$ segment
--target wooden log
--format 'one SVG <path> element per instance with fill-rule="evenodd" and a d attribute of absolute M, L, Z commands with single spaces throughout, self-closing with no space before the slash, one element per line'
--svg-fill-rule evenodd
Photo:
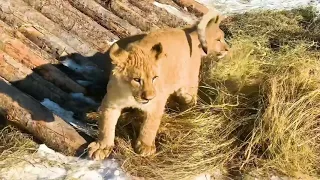
<path fill-rule="evenodd" d="M 57 51 L 55 51 L 55 53 L 50 54 L 44 51 L 50 49 L 44 44 L 40 44 L 39 46 L 33 42 L 21 33 L 16 29 L 14 29 L 2 21 L 0 19 L 0 27 L 6 34 L 10 35 L 10 36 L 18 39 L 30 48 L 33 52 L 39 56 L 44 57 L 44 59 L 48 60 L 51 64 L 58 64 L 60 63 L 56 58 L 53 54 L 57 54 Z"/>
<path fill-rule="evenodd" d="M 66 43 L 71 47 L 72 47 L 78 52 L 86 56 L 91 56 L 99 52 L 94 48 L 92 47 L 86 42 L 76 35 L 63 29 L 63 28 L 53 22 L 42 14 L 37 11 L 21 0 L 0 0 L 0 19 L 10 25 L 18 28 L 22 26 L 31 26 L 29 25 L 35 26 L 40 29 L 41 28 L 45 29 L 48 32 L 59 38 Z"/>
<path fill-rule="evenodd" d="M 208 12 L 208 8 L 205 6 L 194 0 L 174 0 L 174 2 L 178 4 L 180 6 L 184 8 L 186 8 L 191 12 L 195 14 L 196 16 L 200 17 L 207 13 Z"/>
<path fill-rule="evenodd" d="M 105 52 L 110 46 L 108 42 L 120 39 L 118 37 L 97 23 L 87 16 L 80 12 L 69 4 L 67 1 L 61 0 L 23 0 L 26 2 L 44 15 L 51 20 L 57 24 L 58 24 L 68 31 L 74 33 L 80 37 L 91 45 L 95 47 L 101 52 Z"/>
<path fill-rule="evenodd" d="M 188 24 L 181 19 L 169 13 L 165 10 L 161 8 L 157 7 L 151 3 L 145 0 L 139 0 L 141 1 L 133 0 L 128 0 L 131 4 L 137 7 L 143 11 L 148 14 L 152 14 L 152 13 L 156 14 L 156 20 L 160 22 L 165 24 L 170 27 L 182 27 Z M 158 25 L 158 23 L 155 24 Z"/>
<path fill-rule="evenodd" d="M 8 35 L 4 33 L 5 31 L 0 28 L 0 49 L 27 67 L 34 70 L 41 75 L 47 80 L 51 82 L 60 88 L 68 92 L 73 92 L 84 93 L 86 92 L 85 88 L 79 85 L 58 69 L 52 65 L 46 60 L 34 53 L 25 45 L 19 40 Z"/>
<path fill-rule="evenodd" d="M 78 53 L 72 48 L 70 47 L 66 44 L 55 37 L 53 37 L 49 35 L 44 32 L 39 32 L 44 29 L 38 29 L 34 27 L 30 26 L 25 26 L 27 27 L 23 27 L 19 28 L 19 32 L 23 33 L 22 34 L 30 39 L 36 44 L 46 50 L 46 52 L 51 53 L 51 56 L 55 56 L 54 58 L 61 60 L 65 59 L 66 58 L 61 58 L 61 56 L 68 57 L 72 59 L 71 57 L 75 54 L 77 54 L 77 58 L 73 59 L 82 62 L 79 64 L 83 65 L 92 66 L 96 67 L 97 66 L 94 62 L 94 60 L 91 61 L 89 58 L 83 56 Z M 41 53 L 41 56 L 46 54 L 48 53 Z M 92 78 L 90 79 L 94 78 L 96 77 L 90 77 Z"/>
<path fill-rule="evenodd" d="M 169 5 L 181 11 L 186 11 L 186 9 L 184 9 L 184 8 L 180 6 L 172 0 L 156 0 L 151 3 L 155 2 L 159 2 L 160 3 Z"/>
<path fill-rule="evenodd" d="M 0 76 L 2 77 L 11 83 L 16 87 L 40 101 L 42 101 L 45 97 L 59 104 L 64 103 L 69 99 L 69 95 L 49 82 L 44 79 L 40 76 L 29 69 L 22 64 L 16 61 L 11 57 L 2 51 L 0 49 Z"/>
<path fill-rule="evenodd" d="M 77 51 L 64 42 L 62 41 L 57 37 L 51 34 L 44 29 L 40 28 L 37 28 L 37 26 L 30 25 L 28 26 L 22 26 L 17 30 L 20 32 L 34 43 L 40 47 L 42 47 L 46 52 L 50 54 L 57 59 L 58 59 L 62 56 L 64 56 L 70 54 L 77 53 Z"/>
<path fill-rule="evenodd" d="M 73 6 L 96 21 L 103 26 L 108 29 L 112 32 L 117 35 L 121 38 L 141 33 L 141 30 L 131 25 L 131 24 L 115 15 L 111 12 L 103 7 L 99 4 L 93 0 L 68 0 Z"/>
<path fill-rule="evenodd" d="M 43 101 L 45 97 L 46 98 L 62 106 L 64 109 L 72 111 L 79 114 L 85 112 L 85 110 L 94 108 L 95 106 L 88 104 L 84 102 L 74 100 L 70 95 L 63 91 L 59 88 L 44 79 L 36 73 L 26 67 L 22 64 L 16 61 L 11 57 L 2 51 L 0 49 L 0 76 L 2 77 L 16 87 L 39 101 Z"/>
<path fill-rule="evenodd" d="M 62 119 L 52 113 L 34 99 L 18 90 L 7 82 L 4 79 L 0 78 L 0 114 L 6 117 L 8 121 L 26 130 L 38 139 L 43 142 L 51 148 L 57 151 L 63 152 L 64 154 L 71 155 L 75 155 L 77 152 L 82 151 L 87 143 L 85 139 L 72 127 Z"/>
<path fill-rule="evenodd" d="M 139 14 L 139 12 L 143 12 L 131 4 L 126 0 L 119 0 L 109 1 L 109 3 L 104 2 L 106 1 L 100 0 L 96 0 L 100 5 L 106 8 L 107 8 L 113 13 L 119 17 L 126 20 L 131 24 L 137 27 L 143 31 L 149 31 L 155 29 L 159 29 L 159 27 L 154 24 L 148 19 L 148 15 L 144 12 Z"/>

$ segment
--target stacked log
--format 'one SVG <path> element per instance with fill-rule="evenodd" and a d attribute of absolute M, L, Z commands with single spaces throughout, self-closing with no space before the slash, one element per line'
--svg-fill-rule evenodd
<path fill-rule="evenodd" d="M 192 12 L 197 16 L 201 16 L 207 13 L 208 12 L 208 8 L 201 4 L 196 1 L 192 0 L 174 0 L 174 2 L 178 4 L 180 6 L 186 8 L 191 12 Z"/>
<path fill-rule="evenodd" d="M 57 25 L 49 19 L 39 12 L 37 11 L 21 0 L 0 0 L 0 9 L 3 9 L 0 12 L 0 19 L 10 25 L 14 27 L 18 27 L 29 26 L 31 25 L 40 29 L 45 29 L 45 30 L 63 41 L 71 47 L 72 47 L 78 52 L 84 55 L 89 56 L 93 55 L 98 52 L 95 48 L 91 46 L 79 37 L 63 29 L 58 25 Z"/>
<path fill-rule="evenodd" d="M 69 0 L 70 4 L 71 4 L 79 10 L 90 17 L 95 20 L 100 24 L 111 31 L 112 32 L 122 38 L 131 35 L 133 35 L 141 33 L 141 30 L 131 25 L 131 24 L 115 15 L 111 12 L 103 7 L 99 4 L 93 0 Z"/>
<path fill-rule="evenodd" d="M 21 33 L 19 31 L 12 28 L 2 21 L 0 19 L 0 27 L 4 32 L 12 37 L 19 39 L 19 40 L 31 49 L 35 53 L 39 56 L 44 57 L 44 59 L 46 59 L 52 64 L 59 64 L 59 61 L 52 56 L 51 54 L 46 53 L 45 49 L 46 50 L 50 50 L 42 44 L 43 45 L 39 46 L 26 37 Z"/>
<path fill-rule="evenodd" d="M 66 154 L 74 155 L 79 152 L 81 152 L 87 143 L 85 139 L 79 135 L 77 131 L 62 119 L 52 113 L 44 107 L 34 99 L 20 91 L 16 88 L 11 85 L 6 81 L 0 77 L 0 114 L 4 115 L 8 121 L 24 129 L 33 134 L 36 138 L 40 140 L 52 148 L 60 151 Z"/>
<path fill-rule="evenodd" d="M 77 35 L 82 39 L 87 42 L 101 52 L 105 51 L 110 47 L 109 42 L 120 39 L 118 37 L 88 17 L 83 14 L 73 7 L 66 1 L 62 0 L 36 0 L 38 1 L 32 0 L 23 0 L 26 2 L 44 15 L 49 19 L 55 23 L 61 25 L 65 29 Z"/>
<path fill-rule="evenodd" d="M 29 94 L 41 102 L 44 98 L 48 98 L 59 104 L 65 103 L 64 102 L 69 99 L 69 95 L 51 83 L 47 81 L 37 74 L 28 68 L 11 57 L 7 54 L 0 50 L 0 76 L 13 84 L 18 88 Z"/>
<path fill-rule="evenodd" d="M 156 14 L 155 19 L 156 20 L 155 24 L 159 24 L 157 23 L 159 22 L 163 23 L 170 27 L 182 27 L 188 24 L 181 19 L 169 13 L 165 10 L 157 7 L 151 3 L 149 2 L 149 3 L 144 0 L 140 1 L 132 0 L 128 0 L 130 3 L 131 4 L 137 7 L 147 14 Z"/>
<path fill-rule="evenodd" d="M 36 69 L 38 73 L 44 77 L 47 80 L 51 82 L 61 88 L 69 92 L 73 92 L 84 93 L 86 92 L 85 88 L 76 83 L 72 80 L 65 74 L 51 64 L 46 60 L 40 57 L 36 54 L 29 48 L 19 40 L 8 35 L 4 33 L 5 31 L 0 28 L 0 42 L 1 44 L 0 49 L 27 67 L 31 69 Z"/>
<path fill-rule="evenodd" d="M 154 13 L 146 13 L 140 10 L 140 9 L 133 5 L 127 0 L 121 0 L 109 1 L 107 4 L 105 1 L 101 0 L 96 0 L 99 4 L 105 8 L 110 10 L 113 13 L 119 17 L 126 20 L 127 21 L 131 24 L 146 32 L 160 28 L 167 27 L 164 23 L 156 23 L 157 19 Z"/>

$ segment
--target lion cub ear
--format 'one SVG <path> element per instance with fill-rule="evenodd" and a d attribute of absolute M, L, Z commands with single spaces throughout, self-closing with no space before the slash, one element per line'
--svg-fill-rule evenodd
<path fill-rule="evenodd" d="M 165 53 L 163 51 L 163 47 L 161 43 L 159 43 L 155 44 L 151 49 L 151 52 L 153 56 L 155 56 L 157 60 L 160 59 L 165 56 Z"/>
<path fill-rule="evenodd" d="M 215 24 L 219 24 L 228 17 L 224 15 L 217 15 L 216 19 L 215 20 Z"/>
<path fill-rule="evenodd" d="M 111 63 L 115 65 L 120 65 L 126 61 L 129 55 L 129 53 L 125 50 L 119 47 L 120 46 L 116 43 L 115 43 L 110 47 L 109 54 L 109 55 L 111 59 Z"/>

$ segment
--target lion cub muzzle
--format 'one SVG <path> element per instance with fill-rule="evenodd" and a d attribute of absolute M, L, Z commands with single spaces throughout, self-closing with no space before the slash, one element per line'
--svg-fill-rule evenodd
<path fill-rule="evenodd" d="M 138 94 L 136 94 L 135 98 L 138 103 L 145 104 L 149 103 L 150 101 L 156 97 L 156 92 L 155 88 L 153 84 L 153 81 L 151 80 L 146 79 L 146 80 L 143 81 L 142 79 L 140 82 L 140 89 Z"/>
<path fill-rule="evenodd" d="M 151 91 L 143 91 L 141 95 L 141 99 L 144 101 L 141 103 L 145 104 L 149 102 L 151 100 L 155 98 L 155 92 Z"/>
<path fill-rule="evenodd" d="M 216 47 L 217 51 L 216 55 L 219 59 L 224 57 L 229 54 L 229 49 L 230 49 L 228 44 L 223 40 L 218 41 L 220 42 L 217 46 L 219 47 Z"/>

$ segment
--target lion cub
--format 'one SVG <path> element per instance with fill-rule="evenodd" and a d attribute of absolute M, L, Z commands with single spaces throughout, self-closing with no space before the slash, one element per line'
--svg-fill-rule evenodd
<path fill-rule="evenodd" d="M 107 93 L 104 98 L 101 105 L 102 117 L 99 123 L 99 136 L 97 141 L 92 143 L 88 146 L 89 150 L 89 157 L 97 160 L 107 158 L 114 147 L 115 128 L 122 109 L 128 107 L 140 108 L 145 114 L 146 118 L 142 124 L 138 138 L 135 145 L 135 152 L 145 156 L 154 154 L 156 152 L 155 139 L 168 97 L 174 93 L 180 97 L 186 105 L 193 105 L 197 102 L 198 80 L 201 59 L 201 55 L 209 53 L 213 53 L 219 57 L 225 56 L 228 52 L 229 48 L 224 39 L 224 33 L 219 27 L 222 18 L 214 11 L 209 11 L 201 20 L 198 24 L 184 29 L 172 28 L 157 30 L 147 34 L 137 35 L 122 39 L 112 45 L 108 51 L 109 56 L 113 67 L 107 87 Z"/>

